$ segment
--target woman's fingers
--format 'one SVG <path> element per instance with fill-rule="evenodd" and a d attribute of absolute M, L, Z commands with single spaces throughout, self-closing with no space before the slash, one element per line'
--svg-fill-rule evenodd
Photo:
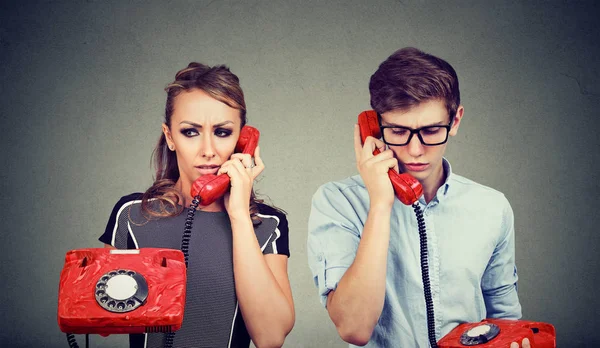
<path fill-rule="evenodd" d="M 258 145 L 255 150 L 254 157 L 255 166 L 252 168 L 251 172 L 251 176 L 252 180 L 253 180 L 260 175 L 265 168 L 265 164 L 260 156 L 260 148 Z"/>
<path fill-rule="evenodd" d="M 244 167 L 249 168 L 253 166 L 252 156 L 250 154 L 238 153 L 233 153 L 230 158 L 230 160 L 238 159 L 243 165 Z"/>

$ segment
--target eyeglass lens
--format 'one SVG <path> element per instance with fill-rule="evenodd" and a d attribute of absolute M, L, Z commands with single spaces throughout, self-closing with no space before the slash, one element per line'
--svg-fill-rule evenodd
<path fill-rule="evenodd" d="M 441 126 L 429 126 L 414 131 L 407 128 L 397 127 L 383 128 L 383 137 L 386 143 L 397 145 L 404 145 L 409 143 L 412 133 L 419 133 L 424 144 L 425 145 L 434 145 L 444 143 L 447 138 L 448 128 Z"/>

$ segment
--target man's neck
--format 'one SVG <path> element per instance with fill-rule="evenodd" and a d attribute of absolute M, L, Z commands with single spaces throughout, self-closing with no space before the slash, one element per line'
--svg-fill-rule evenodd
<path fill-rule="evenodd" d="M 438 190 L 444 183 L 446 178 L 446 174 L 444 170 L 443 163 L 439 168 L 436 173 L 432 173 L 425 181 L 421 183 L 423 187 L 424 197 L 427 204 L 436 196 Z"/>

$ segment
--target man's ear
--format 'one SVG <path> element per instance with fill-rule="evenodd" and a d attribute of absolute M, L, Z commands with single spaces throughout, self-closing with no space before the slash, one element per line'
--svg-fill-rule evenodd
<path fill-rule="evenodd" d="M 464 107 L 460 104 L 453 119 L 452 126 L 449 132 L 450 137 L 451 136 L 455 136 L 457 134 L 464 112 Z"/>

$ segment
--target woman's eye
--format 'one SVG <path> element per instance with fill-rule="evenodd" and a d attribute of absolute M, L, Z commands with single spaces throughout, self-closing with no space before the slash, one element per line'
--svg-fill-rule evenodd
<path fill-rule="evenodd" d="M 217 128 L 214 133 L 216 136 L 221 137 L 227 137 L 232 134 L 232 130 L 223 128 Z"/>
<path fill-rule="evenodd" d="M 198 135 L 198 133 L 196 129 L 192 128 L 185 128 L 187 129 L 183 129 L 179 132 L 182 132 L 180 133 L 187 137 L 192 137 Z"/>

